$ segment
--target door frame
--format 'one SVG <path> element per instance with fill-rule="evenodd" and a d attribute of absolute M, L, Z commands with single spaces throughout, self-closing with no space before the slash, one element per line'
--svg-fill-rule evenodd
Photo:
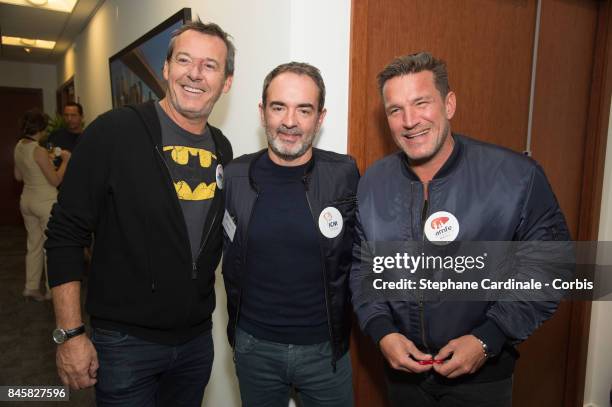
<path fill-rule="evenodd" d="M 603 182 L 612 89 L 612 30 L 612 12 L 610 0 L 599 1 L 598 20 L 590 99 L 588 115 L 584 165 L 582 177 L 582 194 L 577 241 L 598 241 Z M 584 397 L 592 302 L 588 301 L 574 301 L 571 315 L 565 386 L 565 407 L 583 406 Z"/>

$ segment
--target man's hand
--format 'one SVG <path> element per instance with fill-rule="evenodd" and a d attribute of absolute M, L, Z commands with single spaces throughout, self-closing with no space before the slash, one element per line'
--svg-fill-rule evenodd
<path fill-rule="evenodd" d="M 444 363 L 433 365 L 434 370 L 441 375 L 450 378 L 455 378 L 465 374 L 471 374 L 475 372 L 485 363 L 486 359 L 482 346 L 478 339 L 473 335 L 466 335 L 452 340 L 442 348 L 434 358 L 436 360 L 446 360 Z M 448 361 L 447 359 L 452 355 Z"/>
<path fill-rule="evenodd" d="M 408 340 L 404 335 L 397 333 L 392 333 L 383 337 L 379 342 L 380 349 L 388 362 L 393 369 L 399 370 L 411 373 L 421 373 L 432 369 L 432 364 L 422 365 L 417 362 L 420 361 L 431 360 L 432 356 L 419 351 L 412 341 Z"/>
<path fill-rule="evenodd" d="M 56 360 L 59 376 L 64 384 L 75 390 L 86 388 L 92 386 L 96 383 L 98 364 L 97 353 L 89 338 L 83 334 L 70 339 L 57 347 Z"/>

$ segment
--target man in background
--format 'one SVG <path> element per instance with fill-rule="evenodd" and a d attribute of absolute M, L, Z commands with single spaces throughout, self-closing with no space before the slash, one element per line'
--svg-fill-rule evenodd
<path fill-rule="evenodd" d="M 47 140 L 47 144 L 54 147 L 59 147 L 63 150 L 73 151 L 79 140 L 79 138 L 83 132 L 83 109 L 80 103 L 73 102 L 68 102 L 64 107 L 62 115 L 65 123 L 65 127 L 53 131 L 49 136 Z"/>

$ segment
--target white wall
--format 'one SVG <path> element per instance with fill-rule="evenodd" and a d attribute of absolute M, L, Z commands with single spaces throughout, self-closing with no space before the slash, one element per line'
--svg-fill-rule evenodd
<path fill-rule="evenodd" d="M 8 61 L 0 61 L 0 86 L 12 87 L 35 88 L 42 88 L 43 92 L 43 111 L 53 117 L 56 112 L 56 100 L 55 93 L 57 88 L 56 75 L 57 69 L 55 65 L 27 63 Z"/>
<path fill-rule="evenodd" d="M 341 152 L 347 152 L 348 116 L 349 82 L 350 2 L 346 0 L 338 1 L 312 1 L 292 0 L 291 36 L 292 40 L 290 55 L 291 60 L 311 63 L 320 69 L 326 85 L 326 101 L 327 115 L 319 138 L 315 146 L 321 148 Z"/>
<path fill-rule="evenodd" d="M 232 90 L 220 99 L 210 119 L 211 123 L 221 128 L 231 141 L 236 155 L 252 152 L 265 147 L 265 139 L 260 126 L 257 107 L 260 100 L 262 82 L 266 74 L 279 64 L 295 60 L 312 63 L 320 68 L 326 84 L 328 114 L 317 146 L 339 152 L 346 152 L 347 142 L 350 0 L 309 0 L 261 0 L 253 1 L 231 0 L 186 0 L 179 2 L 163 0 L 108 0 L 102 6 L 68 52 L 58 69 L 57 78 L 60 84 L 74 74 L 76 95 L 84 106 L 86 123 L 90 122 L 98 115 L 112 107 L 108 58 L 113 55 L 183 7 L 191 7 L 193 16 L 199 15 L 203 21 L 214 21 L 232 35 L 237 49 L 235 75 Z M 213 316 L 215 348 L 215 359 L 212 377 L 206 392 L 204 405 L 212 406 L 236 406 L 240 404 L 230 348 L 227 344 L 225 330 L 227 319 L 225 294 L 220 274 L 217 274 L 217 308 Z"/>
<path fill-rule="evenodd" d="M 612 299 L 608 298 L 608 301 L 597 301 L 592 304 L 591 320 L 584 401 L 585 406 L 602 407 L 610 405 L 610 393 L 612 386 Z M 600 216 L 599 241 L 606 242 L 612 241 L 612 105 L 611 110 L 605 163 L 604 178 Z M 601 258 L 597 259 L 599 264 L 610 264 L 610 253 L 602 253 L 608 257 L 603 263 Z"/>
<path fill-rule="evenodd" d="M 74 75 L 75 69 L 75 44 L 73 43 L 63 56 L 63 59 L 58 63 L 57 68 L 57 82 L 59 86 L 65 83 L 70 77 Z"/>

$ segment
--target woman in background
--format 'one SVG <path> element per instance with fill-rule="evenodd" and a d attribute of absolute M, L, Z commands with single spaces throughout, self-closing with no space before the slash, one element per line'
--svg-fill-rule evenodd
<path fill-rule="evenodd" d="M 14 150 L 14 159 L 15 163 L 14 174 L 15 178 L 24 183 L 20 201 L 20 207 L 27 233 L 26 276 L 26 282 L 23 296 L 38 301 L 52 298 L 47 284 L 47 292 L 44 296 L 40 290 L 40 286 L 43 268 L 46 272 L 46 263 L 44 257 L 43 246 L 45 239 L 44 232 L 50 216 L 51 209 L 57 198 L 57 187 L 62 181 L 71 153 L 66 150 L 61 150 L 62 163 L 56 170 L 49 152 L 38 144 L 40 138 L 44 135 L 48 122 L 48 116 L 37 109 L 33 109 L 26 112 L 21 121 L 22 135 Z"/>

